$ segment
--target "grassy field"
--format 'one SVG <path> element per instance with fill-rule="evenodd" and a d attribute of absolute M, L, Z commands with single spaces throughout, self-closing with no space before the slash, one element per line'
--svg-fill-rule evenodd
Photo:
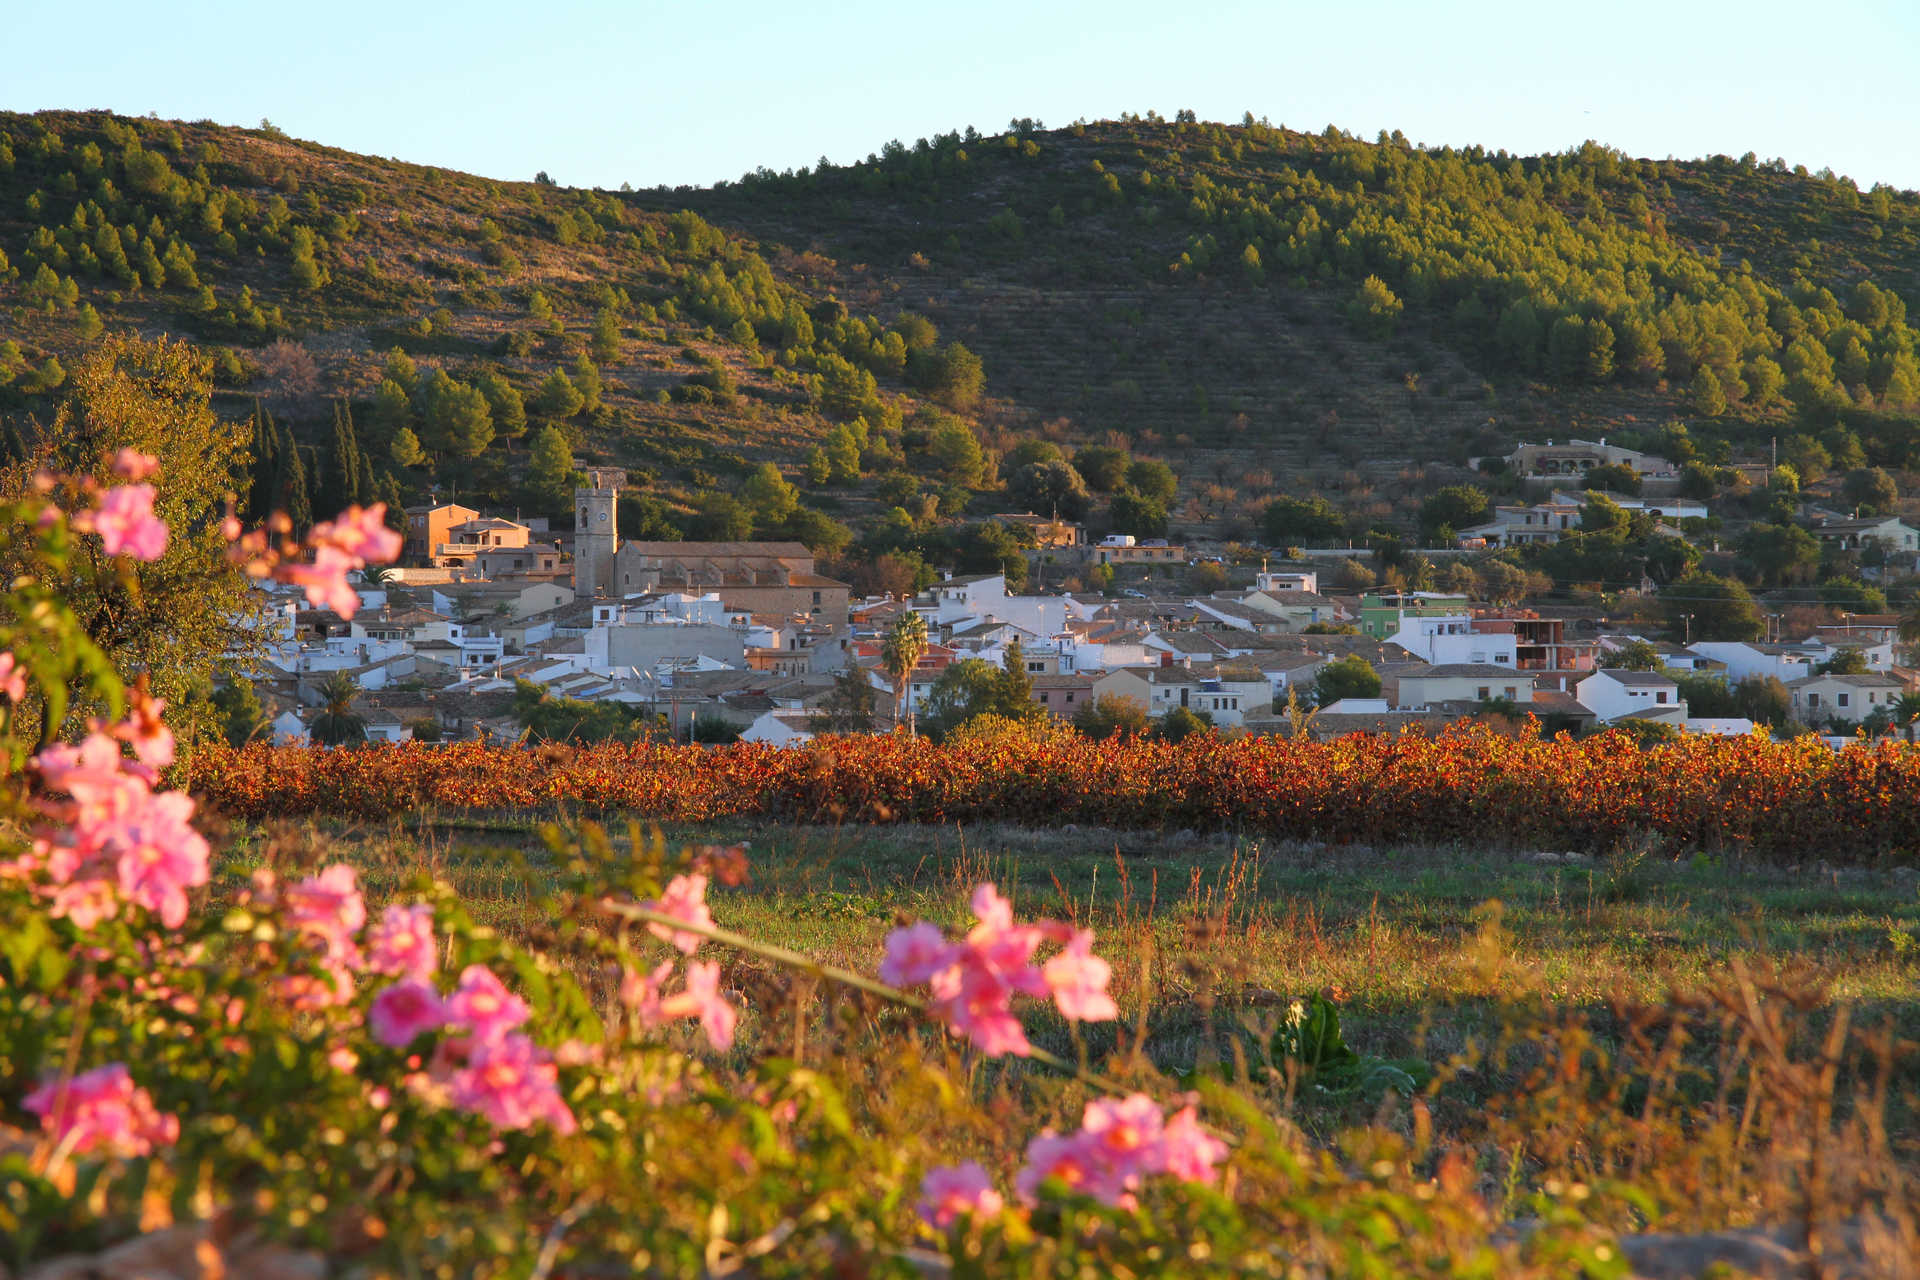
<path fill-rule="evenodd" d="M 1443 1066 L 1473 1060 L 1519 1022 L 1587 1017 L 1606 1033 L 1629 1009 L 1723 980 L 1732 961 L 1802 973 L 1826 1006 L 1848 1005 L 1862 1027 L 1888 1019 L 1907 1037 L 1920 1037 L 1920 879 L 1912 871 L 1774 867 L 1647 856 L 1491 853 L 1464 848 L 1342 848 L 1121 832 L 736 825 L 665 829 L 667 844 L 749 844 L 751 882 L 712 895 L 718 924 L 862 973 L 876 969 L 887 930 L 910 918 L 964 928 L 971 886 L 990 879 L 1011 896 L 1021 917 L 1069 917 L 1096 930 L 1099 951 L 1112 962 L 1121 1024 L 1093 1029 L 1086 1046 L 1095 1058 L 1133 1044 L 1144 1028 L 1146 1054 L 1164 1071 L 1232 1052 L 1237 1027 L 1263 1032 L 1292 1000 L 1319 992 L 1338 1004 L 1347 1040 L 1358 1052 Z M 424 869 L 454 884 L 473 913 L 524 939 L 549 924 L 527 905 L 552 884 L 552 861 L 533 824 L 428 822 L 388 826 L 323 825 L 311 829 L 323 848 L 360 866 L 375 900 Z M 1065 1024 L 1040 1020 L 1035 1041 L 1066 1053 L 1073 1048 Z M 729 980 L 746 989 L 767 976 L 750 957 L 729 965 Z M 233 857 L 244 864 L 261 848 L 257 831 L 236 829 Z M 1465 1098 L 1497 1087 L 1500 1073 L 1467 1072 Z"/>

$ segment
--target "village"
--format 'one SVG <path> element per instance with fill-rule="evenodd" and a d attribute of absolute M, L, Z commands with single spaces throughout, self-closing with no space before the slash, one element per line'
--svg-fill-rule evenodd
<path fill-rule="evenodd" d="M 1166 577 L 1189 565 L 1186 547 L 1115 536 L 1090 544 L 1076 524 L 1023 514 L 1000 517 L 1029 527 L 1036 561 L 1110 566 L 1123 574 L 1106 593 L 1010 594 L 1004 574 L 946 576 L 912 598 L 857 598 L 798 542 L 622 542 L 614 533 L 623 472 L 599 468 L 581 477 L 574 531 L 505 518 L 449 502 L 408 508 L 403 562 L 359 584 L 362 607 L 350 622 L 286 594 L 270 598 L 275 638 L 251 670 L 263 711 L 261 737 L 283 744 L 312 742 L 323 706 L 352 717 L 365 741 L 517 741 L 528 693 L 569 704 L 611 703 L 653 717 L 674 740 L 795 745 L 825 731 L 886 731 L 925 708 L 945 671 L 963 658 L 1022 665 L 1033 702 L 1063 722 L 1124 701 L 1156 721 L 1177 709 L 1220 731 L 1318 736 L 1442 726 L 1472 716 L 1537 717 L 1549 732 L 1606 729 L 1734 735 L 1754 732 L 1757 720 L 1690 709 L 1682 682 L 1710 676 L 1726 688 L 1776 680 L 1790 701 L 1789 731 L 1820 731 L 1834 746 L 1911 722 L 1920 673 L 1901 664 L 1898 615 L 1855 615 L 1772 641 L 1661 641 L 1652 628 L 1615 627 L 1591 608 L 1485 605 L 1458 591 L 1326 590 L 1313 566 L 1261 567 L 1250 584 L 1196 594 Z M 1557 491 L 1549 502 L 1500 509 L 1505 525 L 1464 531 L 1463 538 L 1555 538 L 1590 495 Z M 908 611 L 924 619 L 928 643 L 900 689 L 881 661 L 883 636 Z M 1573 442 L 1530 459 L 1537 469 L 1604 465 L 1605 447 Z M 1645 497 L 1658 517 L 1689 518 L 1685 500 Z M 1872 535 L 1912 544 L 1912 529 L 1877 520 Z"/>

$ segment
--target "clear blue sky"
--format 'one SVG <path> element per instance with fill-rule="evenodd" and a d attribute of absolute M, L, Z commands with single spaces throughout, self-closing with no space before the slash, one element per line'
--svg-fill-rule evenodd
<path fill-rule="evenodd" d="M 543 169 L 566 185 L 705 184 L 753 169 L 859 159 L 884 144 L 970 125 L 995 133 L 1013 116 L 1035 116 L 1051 126 L 1151 109 L 1236 122 L 1245 111 L 1297 128 L 1337 124 L 1365 137 L 1396 127 L 1416 142 L 1484 145 L 1521 152 L 1563 149 L 1590 137 L 1643 157 L 1757 154 L 1920 189 L 1920 0 L 1476 2 L 1155 3 L 880 3 L 549 0 L 545 3 L 223 3 L 98 0 L 88 5 L 14 5 L 5 25 L 13 55 L 0 79 L 0 108 L 86 108 L 253 125 L 265 116 L 293 135 L 353 150 L 521 180 Z"/>

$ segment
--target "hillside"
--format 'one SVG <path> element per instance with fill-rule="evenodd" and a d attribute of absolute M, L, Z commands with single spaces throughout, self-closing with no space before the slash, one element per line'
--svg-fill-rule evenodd
<path fill-rule="evenodd" d="M 1420 497 L 1466 476 L 1461 464 L 1524 438 L 1604 434 L 1717 462 L 1760 456 L 1775 436 L 1808 482 L 1853 466 L 1912 467 L 1920 377 L 1903 299 L 1920 287 L 1920 198 L 1743 160 L 1637 161 L 1597 147 L 1532 159 L 1277 129 L 1141 119 L 895 143 L 865 163 L 691 189 L 611 193 L 499 182 L 328 149 L 261 130 L 47 112 L 0 118 L 0 303 L 11 307 L 0 355 L 0 413 L 45 420 L 62 370 L 103 326 L 178 334 L 217 350 L 223 405 L 237 415 L 260 403 L 305 443 L 309 486 L 325 486 L 335 400 L 349 403 L 374 494 L 411 498 L 430 488 L 563 517 L 566 468 L 586 460 L 624 465 L 653 503 L 631 503 L 631 533 L 783 531 L 839 552 L 854 525 L 870 530 L 862 548 L 964 560 L 953 519 L 1053 500 L 1137 532 L 1155 533 L 1151 502 L 1109 514 L 1100 497 L 1038 476 L 997 493 L 1019 468 L 1092 443 L 1168 461 L 1180 479 L 1167 513 L 1176 532 L 1247 537 L 1273 495 L 1322 492 L 1346 513 L 1349 534 L 1409 529 Z M 752 473 L 771 459 L 800 494 Z"/>

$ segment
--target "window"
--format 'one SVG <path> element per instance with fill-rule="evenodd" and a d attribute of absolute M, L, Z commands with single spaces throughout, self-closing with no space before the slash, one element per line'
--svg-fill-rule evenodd
<path fill-rule="evenodd" d="M 1486 686 L 1481 686 L 1477 688 L 1477 699 L 1483 701 L 1488 700 L 1490 695 L 1490 688 Z"/>
<path fill-rule="evenodd" d="M 1848 693 L 1839 693 L 1836 697 L 1836 704 L 1840 707 L 1846 707 L 1849 705 L 1850 697 Z"/>
<path fill-rule="evenodd" d="M 1655 699 L 1658 704 L 1665 704 L 1668 700 L 1668 696 L 1666 691 L 1662 690 L 1656 692 Z"/>
<path fill-rule="evenodd" d="M 812 594 L 812 604 L 817 607 L 821 605 L 822 601 L 821 592 L 815 590 Z"/>
<path fill-rule="evenodd" d="M 1809 708 L 1820 706 L 1820 695 L 1817 693 L 1809 693 L 1807 696 Z"/>
<path fill-rule="evenodd" d="M 1516 687 L 1512 686 L 1508 686 L 1504 688 L 1504 696 L 1509 700 L 1514 700 L 1517 698 Z"/>
<path fill-rule="evenodd" d="M 1027 671 L 1034 673 L 1040 673 L 1044 671 L 1044 662 L 1030 661 L 1027 665 Z"/>

